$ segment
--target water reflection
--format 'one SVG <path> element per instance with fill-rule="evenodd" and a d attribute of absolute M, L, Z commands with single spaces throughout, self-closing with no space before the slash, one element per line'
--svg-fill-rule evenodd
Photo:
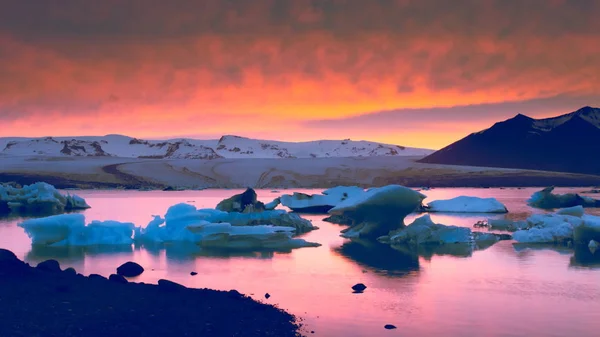
<path fill-rule="evenodd" d="M 189 243 L 179 242 L 181 243 L 159 244 L 147 244 L 136 246 L 136 249 L 143 249 L 153 256 L 159 256 L 164 252 L 168 260 L 185 261 L 194 260 L 199 257 L 221 258 L 224 259 L 235 257 L 243 257 L 261 259 L 269 259 L 274 257 L 276 253 L 290 253 L 291 251 L 256 250 L 239 250 L 217 249 L 214 248 L 208 249 L 203 248 L 193 243 Z"/>
<path fill-rule="evenodd" d="M 58 246 L 36 245 L 32 245 L 30 250 L 26 255 L 26 259 L 29 261 L 41 261 L 49 259 L 55 259 L 65 261 L 73 261 L 71 262 L 82 260 L 87 256 L 109 255 L 124 254 L 133 254 L 133 249 L 132 245 L 105 245 L 83 246 Z"/>
<path fill-rule="evenodd" d="M 569 267 L 581 267 L 595 269 L 600 269 L 600 249 L 596 249 L 593 253 L 587 246 L 583 245 L 579 245 L 575 247 L 574 254 L 570 259 Z"/>
<path fill-rule="evenodd" d="M 534 251 L 539 250 L 550 250 L 558 253 L 562 255 L 571 255 L 569 262 L 569 267 L 576 268 L 581 268 L 600 269 L 600 250 L 593 251 L 586 245 L 577 245 L 574 247 L 569 247 L 564 245 L 552 244 L 535 244 L 513 243 L 513 246 L 519 257 L 525 257 Z"/>
<path fill-rule="evenodd" d="M 419 270 L 419 261 L 416 255 L 393 249 L 391 246 L 374 241 L 355 239 L 333 249 L 333 251 L 348 259 L 353 261 L 370 270 L 379 273 L 394 276 L 400 276 L 405 275 L 413 271 Z"/>

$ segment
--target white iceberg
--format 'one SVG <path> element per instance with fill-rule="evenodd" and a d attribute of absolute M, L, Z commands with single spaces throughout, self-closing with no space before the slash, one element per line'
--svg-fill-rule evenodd
<path fill-rule="evenodd" d="M 203 210 L 197 210 L 194 206 L 185 204 L 177 204 L 168 209 L 164 219 L 157 215 L 145 228 L 137 227 L 131 223 L 123 223 L 115 221 L 93 221 L 86 225 L 84 214 L 67 214 L 27 220 L 19 224 L 32 240 L 32 245 L 61 246 L 122 245 L 130 245 L 134 243 L 192 243 L 202 247 L 233 249 L 289 249 L 303 247 L 315 247 L 321 245 L 292 237 L 296 232 L 297 228 L 267 225 L 234 225 L 230 223 L 222 222 L 209 222 L 227 213 L 211 209 Z M 229 213 L 238 215 L 233 218 L 239 221 L 241 213 Z"/>
<path fill-rule="evenodd" d="M 55 214 L 74 210 L 91 208 L 82 197 L 75 195 L 63 195 L 52 185 L 43 182 L 39 182 L 31 185 L 26 185 L 21 188 L 10 186 L 11 185 L 0 184 L 0 213 L 39 214 Z"/>
<path fill-rule="evenodd" d="M 291 195 L 285 194 L 279 197 L 281 204 L 296 212 L 311 213 L 326 213 L 341 202 L 349 198 L 365 193 L 364 189 L 356 186 L 338 186 L 324 191 L 320 194 L 314 194 L 310 195 L 303 193 L 295 192 Z"/>
<path fill-rule="evenodd" d="M 507 213 L 508 211 L 505 205 L 494 198 L 483 198 L 468 196 L 461 196 L 447 200 L 436 200 L 429 203 L 424 207 L 426 211 L 431 212 L 467 213 Z"/>
<path fill-rule="evenodd" d="M 264 216 L 264 213 L 275 215 L 282 213 L 278 211 L 255 213 L 230 213 L 209 209 L 197 210 L 194 206 L 185 204 L 178 204 L 169 208 L 164 219 L 156 215 L 146 228 L 135 228 L 135 240 L 140 242 L 153 243 L 182 242 L 191 242 L 203 247 L 235 249 L 289 249 L 303 247 L 315 247 L 321 245 L 292 237 L 298 229 L 293 227 L 253 224 L 257 221 L 268 220 L 268 216 Z M 225 218 L 235 223 L 224 222 Z M 256 216 L 263 214 L 262 218 Z M 283 216 L 288 215 L 284 211 Z"/>
<path fill-rule="evenodd" d="M 512 237 L 517 241 L 523 243 L 562 243 L 573 242 L 577 244 L 586 244 L 591 240 L 600 240 L 600 217 L 588 215 L 577 216 L 561 214 L 539 214 L 533 215 L 527 219 L 529 229 L 516 231 Z"/>
<path fill-rule="evenodd" d="M 554 187 L 548 187 L 540 191 L 534 193 L 527 202 L 530 206 L 542 209 L 550 209 L 567 208 L 576 206 L 589 207 L 600 207 L 600 201 L 592 198 L 573 193 L 561 194 L 553 194 Z"/>
<path fill-rule="evenodd" d="M 352 220 L 352 227 L 344 231 L 342 236 L 349 237 L 367 237 L 376 238 L 383 235 L 386 235 L 392 230 L 404 227 L 404 218 L 409 214 L 416 210 L 426 196 L 409 188 L 398 185 L 390 185 L 382 187 L 373 188 L 361 194 L 356 195 L 341 202 L 329 211 L 330 214 L 341 216 Z"/>
<path fill-rule="evenodd" d="M 32 241 L 32 245 L 65 246 L 115 245 L 133 244 L 134 224 L 114 221 L 93 221 L 86 225 L 85 222 L 85 216 L 81 214 L 64 214 L 47 217 L 27 220 L 17 225 L 23 228 Z"/>

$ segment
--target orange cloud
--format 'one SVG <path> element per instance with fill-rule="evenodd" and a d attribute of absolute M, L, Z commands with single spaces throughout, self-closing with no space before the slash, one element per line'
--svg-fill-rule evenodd
<path fill-rule="evenodd" d="M 67 135 L 121 133 L 147 137 L 233 133 L 268 135 L 281 139 L 322 138 L 322 126 L 316 128 L 306 121 L 325 119 L 346 119 L 376 111 L 461 106 L 533 100 L 548 97 L 600 97 L 600 64 L 599 23 L 591 13 L 600 8 L 594 1 L 564 2 L 456 1 L 451 5 L 437 1 L 390 1 L 386 4 L 331 0 L 315 1 L 179 1 L 169 2 L 133 1 L 129 8 L 118 2 L 95 3 L 74 1 L 58 9 L 47 4 L 15 4 L 14 11 L 0 13 L 0 118 L 4 124 L 0 136 L 63 134 Z M 412 128 L 401 133 L 437 141 L 412 141 L 382 124 L 378 129 L 329 129 L 328 135 L 339 137 L 378 138 L 393 142 L 441 146 L 470 129 L 479 129 L 491 122 L 483 110 L 454 132 L 435 132 L 448 126 L 412 123 Z M 15 20 L 26 12 L 31 20 Z"/>

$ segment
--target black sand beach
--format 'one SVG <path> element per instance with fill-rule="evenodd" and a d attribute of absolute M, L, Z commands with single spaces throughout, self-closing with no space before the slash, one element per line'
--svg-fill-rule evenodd
<path fill-rule="evenodd" d="M 257 302 L 233 290 L 228 292 L 205 289 L 191 289 L 168 282 L 161 282 L 157 285 L 138 283 L 119 283 L 99 276 L 86 277 L 70 270 L 62 271 L 50 271 L 32 267 L 18 259 L 8 250 L 0 249 L 0 337 L 66 336 L 224 336 L 300 336 L 295 317 L 273 306 Z"/>

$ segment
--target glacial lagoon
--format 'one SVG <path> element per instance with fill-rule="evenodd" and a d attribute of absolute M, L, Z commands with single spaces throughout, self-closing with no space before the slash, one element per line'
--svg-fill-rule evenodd
<path fill-rule="evenodd" d="M 324 336 L 597 336 L 600 332 L 600 253 L 592 254 L 587 247 L 541 246 L 514 245 L 514 241 L 501 241 L 483 250 L 456 249 L 407 251 L 368 241 L 350 241 L 339 236 L 342 226 L 322 221 L 325 215 L 302 215 L 320 229 L 299 236 L 309 241 L 318 242 L 323 246 L 297 249 L 287 252 L 258 252 L 204 251 L 193 245 L 173 244 L 153 249 L 132 246 L 72 248 L 32 247 L 30 239 L 18 225 L 22 218 L 0 218 L 0 248 L 12 250 L 20 258 L 33 265 L 47 259 L 57 259 L 63 268 L 72 267 L 85 276 L 94 273 L 108 276 L 123 262 L 134 261 L 145 267 L 145 272 L 131 281 L 155 283 L 160 279 L 168 279 L 190 287 L 226 290 L 235 289 L 254 298 L 280 307 L 299 317 L 304 325 L 303 332 L 308 335 Z M 80 190 L 75 193 L 86 199 L 91 208 L 83 212 L 87 220 L 114 220 L 144 225 L 152 220 L 152 215 L 164 215 L 168 207 L 183 202 L 202 208 L 210 208 L 241 190 L 161 191 Z M 475 189 L 459 188 L 422 191 L 429 197 L 424 202 L 464 195 L 496 198 L 508 207 L 510 214 L 430 214 L 433 222 L 472 228 L 476 222 L 490 218 L 524 219 L 531 214 L 546 212 L 528 207 L 526 201 L 538 188 Z M 257 190 L 260 201 L 268 202 L 281 194 L 296 191 L 312 194 L 317 190 Z M 351 286 L 362 282 L 368 287 L 362 294 L 353 294 Z M 572 189 L 560 188 L 556 192 L 582 192 L 582 188 Z M 600 215 L 600 209 L 585 209 L 588 214 Z M 385 324 L 393 324 L 397 329 L 385 330 Z M 415 218 L 416 214 L 406 218 L 407 225 Z"/>

